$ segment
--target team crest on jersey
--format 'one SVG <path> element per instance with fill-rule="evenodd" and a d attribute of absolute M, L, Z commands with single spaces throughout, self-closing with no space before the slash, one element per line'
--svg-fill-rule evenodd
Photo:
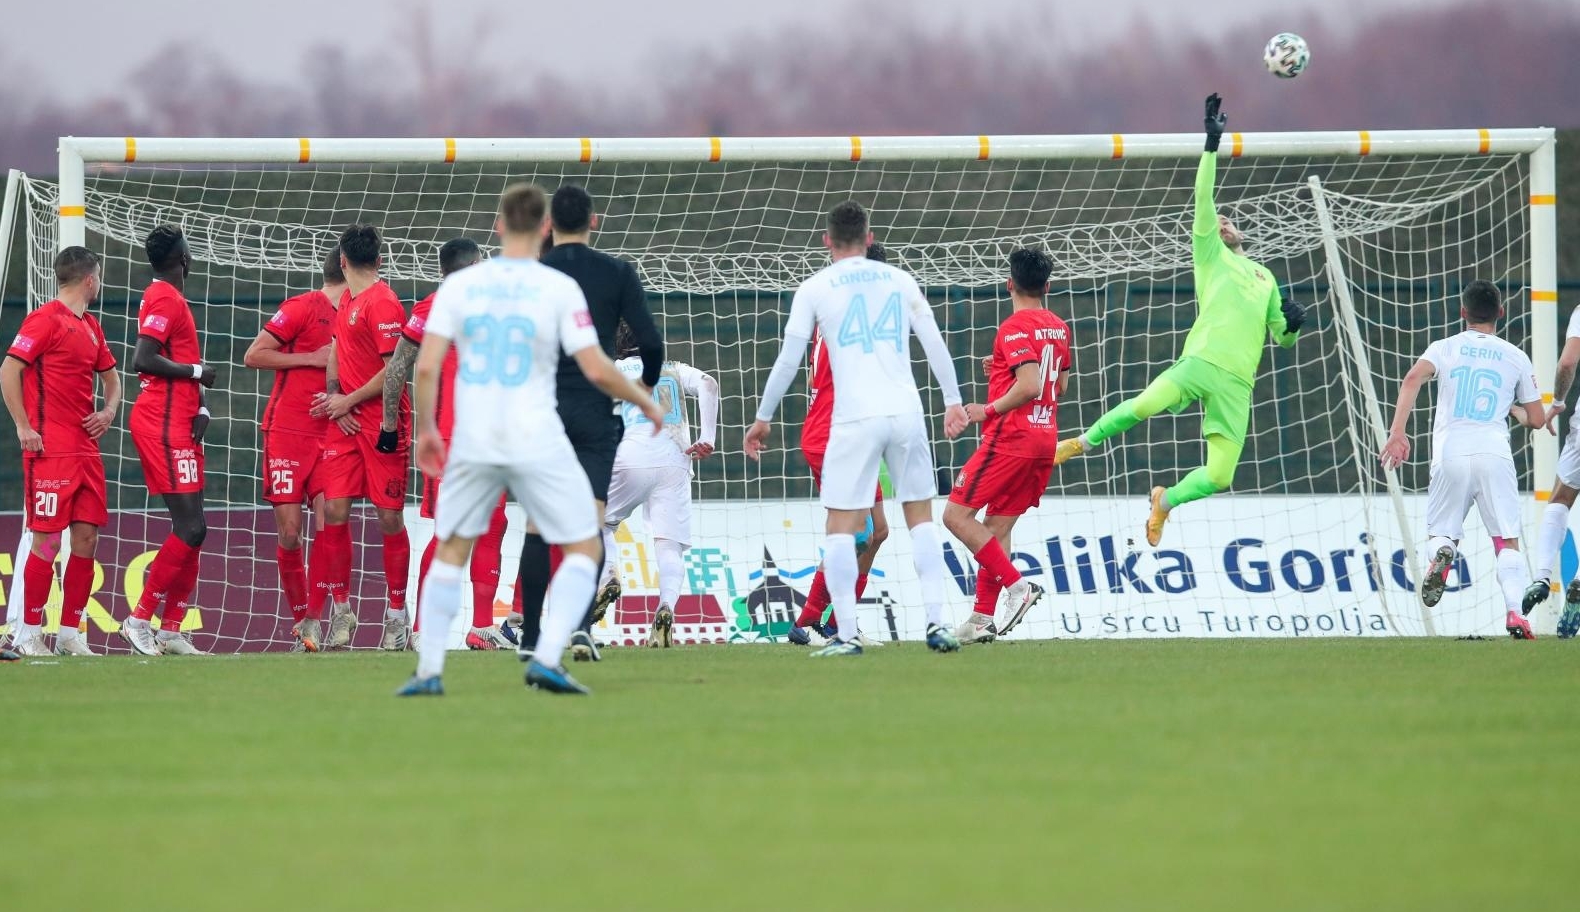
<path fill-rule="evenodd" d="M 158 332 L 162 332 L 168 329 L 169 321 L 165 316 L 157 314 L 150 314 L 144 321 L 142 325 L 144 329 L 150 329 Z"/>
<path fill-rule="evenodd" d="M 358 310 L 354 309 L 350 313 L 348 319 L 348 324 L 352 326 L 356 325 L 358 314 Z"/>

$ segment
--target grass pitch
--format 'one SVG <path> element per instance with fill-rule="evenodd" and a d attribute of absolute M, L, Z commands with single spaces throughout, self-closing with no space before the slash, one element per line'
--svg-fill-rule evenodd
<path fill-rule="evenodd" d="M 1568 909 L 1579 801 L 1570 786 L 1580 754 L 1580 651 L 1573 643 L 1394 641 L 1188 641 L 1004 643 L 937 657 L 918 645 L 889 646 L 860 659 L 814 662 L 793 647 L 610 650 L 602 665 L 576 669 L 597 694 L 586 700 L 526 692 L 514 656 L 452 653 L 444 699 L 392 698 L 414 659 L 376 654 L 38 662 L 0 667 L 1 907 L 20 910 L 129 909 L 908 909 Z"/>

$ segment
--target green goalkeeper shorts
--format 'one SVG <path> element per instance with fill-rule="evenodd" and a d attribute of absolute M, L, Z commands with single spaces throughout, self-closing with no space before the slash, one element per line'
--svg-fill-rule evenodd
<path fill-rule="evenodd" d="M 1184 357 L 1160 375 L 1176 385 L 1181 393 L 1176 403 L 1168 407 L 1171 412 L 1178 413 L 1197 400 L 1201 401 L 1204 413 L 1202 426 L 1203 436 L 1220 435 L 1239 445 L 1244 445 L 1249 423 L 1252 387 L 1230 372 L 1197 357 Z"/>

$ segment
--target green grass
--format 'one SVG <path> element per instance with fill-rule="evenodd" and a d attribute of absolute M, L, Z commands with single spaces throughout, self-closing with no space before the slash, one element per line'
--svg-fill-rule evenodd
<path fill-rule="evenodd" d="M 1080 642 L 1001 644 L 938 657 L 915 645 L 891 646 L 860 659 L 813 663 L 791 647 L 616 650 L 582 676 L 598 693 L 585 700 L 526 692 L 513 656 L 452 653 L 445 699 L 400 702 L 389 694 L 411 670 L 410 657 L 347 655 L 33 663 L 0 667 L 1 906 L 10 909 L 853 909 L 1520 909 L 1569 909 L 1580 753 L 1580 651 L 1571 643 L 1402 641 Z"/>

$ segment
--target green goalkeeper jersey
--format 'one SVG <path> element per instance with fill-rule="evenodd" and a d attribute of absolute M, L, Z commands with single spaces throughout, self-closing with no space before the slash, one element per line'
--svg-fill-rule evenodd
<path fill-rule="evenodd" d="M 1192 241 L 1195 285 L 1198 299 L 1198 315 L 1186 339 L 1181 357 L 1194 357 L 1219 367 L 1249 384 L 1253 384 L 1268 332 L 1282 347 L 1292 346 L 1297 334 L 1287 331 L 1277 284 L 1267 269 L 1228 248 L 1220 237 L 1214 200 L 1216 152 L 1204 152 L 1200 163 L 1196 182 Z"/>

